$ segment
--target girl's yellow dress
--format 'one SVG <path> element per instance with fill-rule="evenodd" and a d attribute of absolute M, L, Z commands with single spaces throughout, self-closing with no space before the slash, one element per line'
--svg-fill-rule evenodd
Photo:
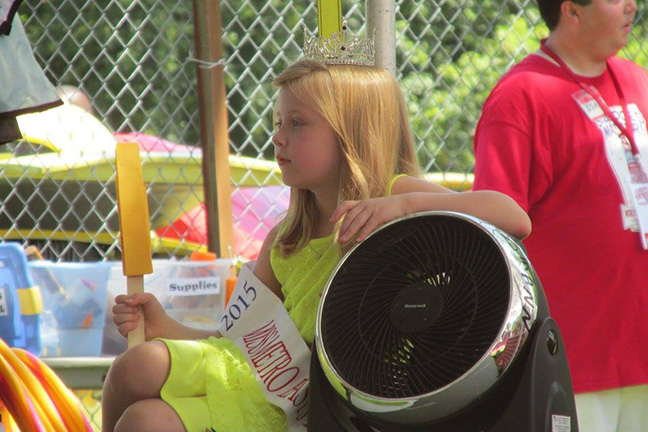
<path fill-rule="evenodd" d="M 188 432 L 204 432 L 208 426 L 219 432 L 230 432 L 287 431 L 287 420 L 282 410 L 268 402 L 244 356 L 233 342 L 225 338 L 210 338 L 206 340 L 192 341 L 162 340 L 169 349 L 171 361 L 171 372 L 161 392 L 161 398 L 171 405 L 181 418 Z M 312 240 L 300 251 L 285 259 L 275 248 L 271 253 L 271 263 L 276 276 L 281 285 L 286 309 L 295 323 L 305 341 L 310 345 L 313 341 L 318 303 L 328 278 L 341 258 L 340 249 L 333 242 L 333 236 Z"/>
<path fill-rule="evenodd" d="M 217 432 L 272 432 L 287 431 L 287 420 L 283 410 L 268 402 L 243 354 L 233 342 L 225 338 L 210 338 L 206 340 L 192 341 L 162 340 L 169 349 L 171 361 L 171 372 L 161 391 L 161 397 L 174 408 L 182 420 L 188 432 L 204 432 L 209 426 Z M 333 242 L 333 236 L 311 240 L 303 249 L 288 257 L 282 257 L 276 247 L 271 252 L 271 264 L 276 277 L 282 286 L 285 307 L 307 344 L 311 345 L 314 337 L 318 304 L 328 279 L 341 259 L 341 248 Z M 387 195 L 391 194 L 391 188 L 400 175 L 392 179 Z"/>

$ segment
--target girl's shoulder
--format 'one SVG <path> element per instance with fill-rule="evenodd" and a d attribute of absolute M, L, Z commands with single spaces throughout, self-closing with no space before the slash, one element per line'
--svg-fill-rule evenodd
<path fill-rule="evenodd" d="M 281 286 L 274 273 L 271 262 L 277 236 L 278 237 L 283 221 L 278 223 L 269 231 L 258 255 L 255 270 L 255 275 L 280 298 L 283 298 L 281 292 Z"/>
<path fill-rule="evenodd" d="M 285 230 L 287 225 L 286 218 L 283 218 L 270 229 L 264 241 L 262 248 L 266 247 L 270 250 L 275 249 L 277 245 L 277 239 Z"/>
<path fill-rule="evenodd" d="M 285 219 L 283 219 L 277 223 L 272 227 L 268 233 L 266 238 L 270 238 L 274 241 L 276 238 L 283 230 Z"/>
<path fill-rule="evenodd" d="M 394 175 L 389 184 L 386 192 L 386 196 L 392 195 L 394 191 L 394 186 L 397 181 L 402 178 L 409 176 L 406 174 L 396 174 L 398 175 Z"/>

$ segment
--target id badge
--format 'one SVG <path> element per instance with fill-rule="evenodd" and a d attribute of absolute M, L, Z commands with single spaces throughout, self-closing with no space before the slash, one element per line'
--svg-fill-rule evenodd
<path fill-rule="evenodd" d="M 643 249 L 648 251 L 648 183 L 634 183 L 630 185 L 633 195 L 636 218 L 638 223 L 639 232 Z"/>

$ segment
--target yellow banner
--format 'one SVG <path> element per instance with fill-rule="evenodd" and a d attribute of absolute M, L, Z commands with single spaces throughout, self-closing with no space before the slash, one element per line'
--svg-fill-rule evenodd
<path fill-rule="evenodd" d="M 318 15 L 318 28 L 320 37 L 328 38 L 333 34 L 341 31 L 342 25 L 342 13 L 341 0 L 318 0 L 318 7 L 317 11 Z"/>

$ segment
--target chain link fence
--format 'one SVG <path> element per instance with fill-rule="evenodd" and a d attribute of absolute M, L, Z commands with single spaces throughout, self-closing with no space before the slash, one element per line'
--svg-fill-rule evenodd
<path fill-rule="evenodd" d="M 192 8 L 190 3 L 167 0 L 104 0 L 93 2 L 78 0 L 25 0 L 19 11 L 37 59 L 54 85 L 65 86 L 68 99 L 87 94 L 96 124 L 75 117 L 67 111 L 24 127 L 25 141 L 1 147 L 0 234 L 5 240 L 17 240 L 37 245 L 46 257 L 58 261 L 84 261 L 119 258 L 118 227 L 114 188 L 114 143 L 104 136 L 108 133 L 116 140 L 138 141 L 142 147 L 155 250 L 161 256 L 182 256 L 204 245 L 206 232 L 204 216 L 196 69 Z M 397 75 L 407 99 L 422 168 L 429 173 L 459 175 L 458 189 L 469 187 L 473 166 L 472 135 L 483 101 L 497 80 L 514 62 L 537 48 L 539 39 L 547 34 L 532 0 L 401 0 L 396 3 Z M 288 191 L 275 185 L 281 183 L 276 168 L 266 163 L 260 175 L 254 175 L 255 160 L 273 161 L 271 113 L 275 91 L 270 84 L 272 78 L 299 55 L 303 39 L 303 26 L 316 31 L 316 2 L 307 1 L 226 0 L 222 2 L 223 42 L 229 123 L 229 146 L 232 154 L 234 215 L 236 254 L 253 258 L 264 236 L 287 204 Z M 345 1 L 342 7 L 350 28 L 364 34 L 364 3 Z M 638 42 L 646 32 L 641 2 L 633 41 L 625 53 L 644 64 L 646 54 Z M 258 209 L 252 205 L 254 200 L 265 203 Z"/>
<path fill-rule="evenodd" d="M 191 2 L 171 0 L 25 0 L 18 11 L 37 58 L 53 85 L 61 87 L 72 102 L 84 93 L 90 99 L 85 111 L 54 109 L 55 115 L 22 124 L 25 140 L 0 147 L 0 238 L 37 245 L 45 257 L 57 261 L 89 261 L 120 258 L 114 177 L 114 143 L 118 140 L 138 141 L 141 147 L 148 190 L 155 252 L 161 256 L 182 256 L 205 245 L 205 235 L 198 104 L 194 34 Z M 514 63 L 538 47 L 540 38 L 547 35 L 533 0 L 397 0 L 396 5 L 397 76 L 405 94 L 422 167 L 427 173 L 459 177 L 452 187 L 469 188 L 473 167 L 472 136 L 483 102 L 499 77 Z M 272 111 L 275 91 L 269 83 L 285 66 L 299 57 L 304 25 L 314 33 L 317 23 L 316 1 L 223 0 L 222 4 L 223 42 L 231 157 L 236 253 L 253 259 L 264 236 L 287 205 L 288 191 L 281 186 L 277 169 L 272 165 Z M 640 42 L 648 33 L 641 0 L 632 41 L 622 54 L 648 66 L 648 57 Z M 344 0 L 342 9 L 351 30 L 364 34 L 364 3 Z M 89 411 L 98 428 L 99 407 L 95 405 Z M 80 392 L 81 399 L 96 400 L 99 395 Z"/>

